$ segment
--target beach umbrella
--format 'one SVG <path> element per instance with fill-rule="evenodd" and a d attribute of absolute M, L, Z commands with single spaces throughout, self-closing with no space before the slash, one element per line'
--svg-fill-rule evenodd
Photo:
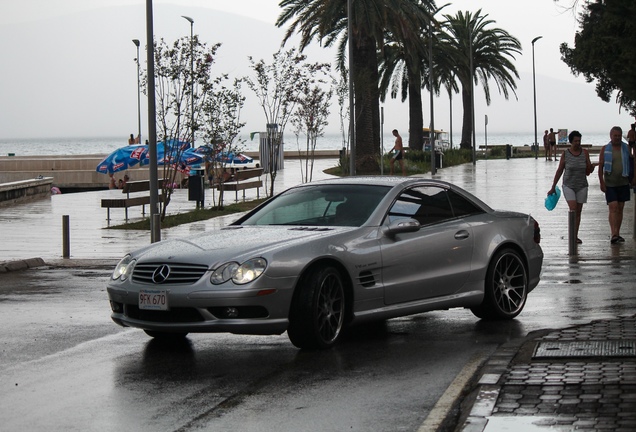
<path fill-rule="evenodd" d="M 174 166 L 179 172 L 189 173 L 191 166 L 201 164 L 205 162 L 205 156 L 197 153 L 191 148 L 179 151 L 177 147 L 170 149 L 169 147 L 167 152 L 166 147 L 162 145 L 163 146 L 158 147 L 157 152 L 158 165 L 163 165 L 168 164 Z"/>
<path fill-rule="evenodd" d="M 131 167 L 141 163 L 143 165 L 148 164 L 148 146 L 144 145 L 129 145 L 115 150 L 97 165 L 96 170 L 98 173 L 109 174 L 129 169 Z"/>
<path fill-rule="evenodd" d="M 253 162 L 253 158 L 241 153 L 230 151 L 220 151 L 218 147 L 214 148 L 209 145 L 201 146 L 194 150 L 197 153 L 204 155 L 208 160 L 213 161 L 219 162 L 225 164 L 236 164 L 238 165 L 251 163 Z"/>
<path fill-rule="evenodd" d="M 227 164 L 245 164 L 252 163 L 253 159 L 250 157 L 241 153 L 229 152 L 220 152 L 215 156 L 215 160 L 222 163 Z"/>

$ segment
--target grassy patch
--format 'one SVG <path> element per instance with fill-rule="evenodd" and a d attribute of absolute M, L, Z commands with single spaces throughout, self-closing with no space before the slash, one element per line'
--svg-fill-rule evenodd
<path fill-rule="evenodd" d="M 265 197 L 260 199 L 252 200 L 228 205 L 221 207 L 215 207 L 202 209 L 198 209 L 191 211 L 174 215 L 168 215 L 161 223 L 161 228 L 168 228 L 184 224 L 210 219 L 215 217 L 248 211 L 254 208 L 267 199 Z M 144 230 L 150 230 L 150 218 L 136 222 L 109 227 L 109 229 Z"/>

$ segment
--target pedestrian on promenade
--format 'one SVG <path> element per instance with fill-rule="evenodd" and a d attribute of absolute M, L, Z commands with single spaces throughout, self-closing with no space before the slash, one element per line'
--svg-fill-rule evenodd
<path fill-rule="evenodd" d="M 395 152 L 390 161 L 390 174 L 393 175 L 394 171 L 394 164 L 396 160 L 399 161 L 402 171 L 402 175 L 405 176 L 406 174 L 404 162 L 403 158 L 404 156 L 403 143 L 402 138 L 399 133 L 397 129 L 393 129 L 392 133 L 396 138 L 394 146 L 391 150 Z"/>
<path fill-rule="evenodd" d="M 611 234 L 610 244 L 624 243 L 625 239 L 619 235 L 622 223 L 625 202 L 630 200 L 630 168 L 633 168 L 633 163 L 630 163 L 629 150 L 629 146 L 622 141 L 622 129 L 618 126 L 614 126 L 610 132 L 610 142 L 606 145 L 602 147 L 599 156 L 599 178 L 601 191 L 605 194 L 609 212 L 609 222 Z"/>
<path fill-rule="evenodd" d="M 555 187 L 563 174 L 563 179 L 562 190 L 570 211 L 576 212 L 575 221 L 575 232 L 577 244 L 581 244 L 582 240 L 578 236 L 579 229 L 583 204 L 587 202 L 588 192 L 588 185 L 587 176 L 593 172 L 595 166 L 591 162 L 588 151 L 581 147 L 582 134 L 575 130 L 569 134 L 568 139 L 571 147 L 562 153 L 559 165 L 555 174 L 552 186 L 547 195 L 555 194 Z"/>
<path fill-rule="evenodd" d="M 550 147 L 548 134 L 548 130 L 546 130 L 544 131 L 543 142 L 545 157 L 546 162 L 547 161 L 549 156 L 550 151 Z"/>
<path fill-rule="evenodd" d="M 550 155 L 548 160 L 552 161 L 552 154 L 554 155 L 554 159 L 556 162 L 557 158 L 557 149 L 556 145 L 557 141 L 556 136 L 556 132 L 554 132 L 553 128 L 550 128 L 550 132 L 548 136 L 548 140 L 550 149 Z"/>
<path fill-rule="evenodd" d="M 636 123 L 632 123 L 630 126 L 631 128 L 628 132 L 627 136 L 628 144 L 630 148 L 631 155 L 632 157 L 636 156 L 636 148 L 635 150 L 636 142 Z"/>

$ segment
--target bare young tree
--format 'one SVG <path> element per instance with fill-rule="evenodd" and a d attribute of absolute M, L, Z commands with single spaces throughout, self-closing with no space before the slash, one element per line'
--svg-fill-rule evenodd
<path fill-rule="evenodd" d="M 326 63 L 305 63 L 306 56 L 298 53 L 295 48 L 287 51 L 280 50 L 273 55 L 272 63 L 268 64 L 262 59 L 257 62 L 250 56 L 249 59 L 255 76 L 246 78 L 247 85 L 257 96 L 266 118 L 268 151 L 270 156 L 267 166 L 262 166 L 270 177 L 270 196 L 274 195 L 274 185 L 278 167 L 278 161 L 277 156 L 282 148 L 284 131 L 302 92 L 302 83 L 309 85 L 314 84 L 316 74 L 320 71 L 329 67 Z"/>
<path fill-rule="evenodd" d="M 306 136 L 305 151 L 305 156 L 303 159 L 300 149 L 300 145 L 298 143 L 301 172 L 301 176 L 304 182 L 308 182 L 312 180 L 317 138 L 324 135 L 324 128 L 328 123 L 329 109 L 333 92 L 332 88 L 325 89 L 321 85 L 304 86 L 303 94 L 299 97 L 298 106 L 291 119 L 292 124 L 295 128 L 296 136 L 302 133 Z"/>
<path fill-rule="evenodd" d="M 179 171 L 184 171 L 184 164 L 179 162 L 186 146 L 173 144 L 191 140 L 197 131 L 202 110 L 219 79 L 211 78 L 210 69 L 220 44 L 209 46 L 199 41 L 198 36 L 191 39 L 186 37 L 179 39 L 170 45 L 163 39 L 155 43 L 154 49 L 155 61 L 155 74 L 157 121 L 157 136 L 164 146 L 163 150 L 172 162 L 163 164 L 163 181 L 162 190 L 163 200 L 161 214 L 164 219 Z M 190 111 L 194 106 L 194 112 Z"/>
<path fill-rule="evenodd" d="M 234 153 L 242 151 L 245 140 L 238 139 L 239 132 L 245 123 L 240 121 L 240 114 L 245 102 L 245 98 L 241 92 L 242 79 L 235 79 L 231 86 L 222 85 L 222 80 L 228 77 L 221 77 L 216 84 L 220 85 L 220 89 L 212 92 L 207 98 L 202 110 L 202 132 L 203 140 L 207 143 L 202 152 L 208 159 L 206 172 L 212 172 L 219 186 L 218 206 L 223 208 L 223 183 L 218 181 L 219 175 L 223 169 L 227 167 L 227 162 L 219 155 Z M 213 202 L 217 201 L 213 193 Z"/>

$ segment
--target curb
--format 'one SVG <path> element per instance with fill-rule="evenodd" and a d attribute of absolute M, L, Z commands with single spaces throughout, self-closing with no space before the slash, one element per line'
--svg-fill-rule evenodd
<path fill-rule="evenodd" d="M 36 267 L 41 267 L 46 265 L 42 258 L 32 258 L 28 259 L 20 260 L 4 262 L 0 263 L 0 273 L 6 273 L 10 272 L 23 270 Z"/>
<path fill-rule="evenodd" d="M 48 266 L 58 268 L 84 268 L 107 269 L 112 270 L 116 266 L 120 259 L 61 259 L 46 261 L 39 257 L 37 258 L 33 258 L 4 262 L 0 262 L 0 274 L 40 267 Z"/>

